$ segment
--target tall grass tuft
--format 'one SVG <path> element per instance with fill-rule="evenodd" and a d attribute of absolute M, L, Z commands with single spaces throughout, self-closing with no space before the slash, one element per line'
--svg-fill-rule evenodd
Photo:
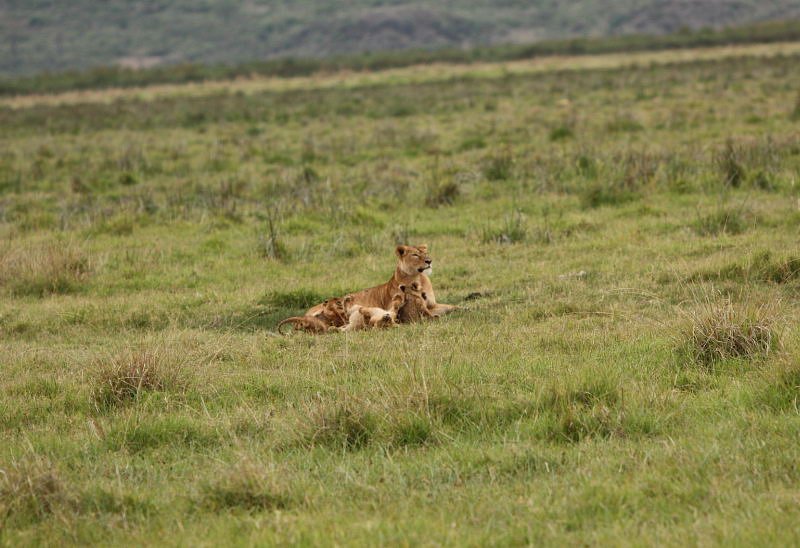
<path fill-rule="evenodd" d="M 481 235 L 481 242 L 486 243 L 510 244 L 524 241 L 528 234 L 528 229 L 524 218 L 521 212 L 517 210 L 506 217 L 502 226 L 498 227 L 494 227 L 488 226 L 483 228 Z"/>
<path fill-rule="evenodd" d="M 264 258 L 276 260 L 282 260 L 288 258 L 288 250 L 281 240 L 279 235 L 278 216 L 277 211 L 270 209 L 263 217 L 264 223 L 263 228 L 257 233 L 259 254 Z"/>
<path fill-rule="evenodd" d="M 732 139 L 728 139 L 722 150 L 717 152 L 714 158 L 716 166 L 722 177 L 723 185 L 736 188 L 741 187 L 746 178 L 746 172 L 743 166 L 742 152 L 740 148 L 734 143 Z"/>
<path fill-rule="evenodd" d="M 733 235 L 739 234 L 745 231 L 748 225 L 745 212 L 743 207 L 734 207 L 726 205 L 720 205 L 711 213 L 697 217 L 692 227 L 697 234 L 702 236 Z"/>
<path fill-rule="evenodd" d="M 40 521 L 50 515 L 59 513 L 70 501 L 67 490 L 53 464 L 46 458 L 34 456 L 11 462 L 7 465 L 0 465 L 0 534 L 8 522 L 29 523 Z"/>
<path fill-rule="evenodd" d="M 147 392 L 157 392 L 181 390 L 185 387 L 184 369 L 180 357 L 166 349 L 147 349 L 143 350 L 129 350 L 119 355 L 97 362 L 94 368 L 94 383 L 92 389 L 92 401 L 98 409 L 109 409 L 125 405 L 138 400 Z"/>
<path fill-rule="evenodd" d="M 800 279 L 800 257 L 792 255 L 775 258 L 769 250 L 765 250 L 755 253 L 746 263 L 733 262 L 722 267 L 711 270 L 704 270 L 696 272 L 690 277 L 690 281 L 701 281 L 724 280 L 744 283 L 761 282 L 779 284 L 787 284 Z"/>
<path fill-rule="evenodd" d="M 291 505 L 291 499 L 285 487 L 278 482 L 275 472 L 267 470 L 265 466 L 257 464 L 248 460 L 244 460 L 214 479 L 203 484 L 201 490 L 201 504 L 212 511 L 220 511 L 230 509 L 239 509 L 247 511 L 264 511 L 284 509 Z"/>
<path fill-rule="evenodd" d="M 19 296 L 36 296 L 41 297 L 53 294 L 62 294 L 78 291 L 93 274 L 93 266 L 89 256 L 82 247 L 73 243 L 49 242 L 30 247 L 22 248 L 0 248 L 0 285 L 9 289 L 12 294 Z"/>
<path fill-rule="evenodd" d="M 763 358 L 780 348 L 779 313 L 779 302 L 775 301 L 760 303 L 749 301 L 734 303 L 730 297 L 711 293 L 702 295 L 694 294 L 694 309 L 683 312 L 687 324 L 681 335 L 683 348 L 695 364 L 710 368 L 718 361 L 729 359 L 752 359 Z"/>
<path fill-rule="evenodd" d="M 425 204 L 431 208 L 437 208 L 441 206 L 453 205 L 461 193 L 459 185 L 455 181 L 451 180 L 450 181 L 438 182 L 435 181 L 429 184 L 426 189 Z"/>
<path fill-rule="evenodd" d="M 365 405 L 361 405 L 355 401 L 348 399 L 332 409 L 321 407 L 312 412 L 306 425 L 305 442 L 308 446 L 321 445 L 333 449 L 353 451 L 360 449 L 370 443 L 376 435 L 378 426 L 376 418 Z"/>
<path fill-rule="evenodd" d="M 759 396 L 760 403 L 777 412 L 792 411 L 796 413 L 800 412 L 800 363 L 787 362 L 780 364 L 772 374 L 767 385 L 763 387 Z"/>
<path fill-rule="evenodd" d="M 482 172 L 486 179 L 490 181 L 500 181 L 509 179 L 511 177 L 514 165 L 514 158 L 509 147 L 500 151 L 495 151 L 484 158 L 482 168 Z"/>

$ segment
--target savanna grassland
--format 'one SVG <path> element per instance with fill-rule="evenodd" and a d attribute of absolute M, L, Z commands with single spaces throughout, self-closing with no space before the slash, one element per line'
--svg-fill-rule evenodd
<path fill-rule="evenodd" d="M 499 544 L 797 544 L 800 540 L 800 332 L 798 325 L 800 278 L 800 53 L 786 44 L 697 59 L 668 52 L 649 60 L 575 66 L 570 58 L 529 72 L 520 66 L 407 68 L 358 81 L 359 75 L 186 87 L 2 99 L 0 115 L 0 543 L 19 544 Z M 394 269 L 393 247 L 399 242 L 430 244 L 437 299 L 464 309 L 437 321 L 378 331 L 280 337 L 275 323 L 322 299 L 383 282 Z"/>

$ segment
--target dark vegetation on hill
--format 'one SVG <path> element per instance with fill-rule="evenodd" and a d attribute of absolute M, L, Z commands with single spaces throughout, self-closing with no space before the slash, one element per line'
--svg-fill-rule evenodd
<path fill-rule="evenodd" d="M 187 63 L 230 64 L 281 57 L 323 57 L 353 53 L 528 43 L 551 39 L 673 33 L 685 29 L 717 28 L 800 17 L 799 0 L 575 0 L 567 3 L 550 0 L 355 0 L 332 2 L 320 0 L 113 0 L 101 1 L 6 0 L 0 6 L 0 74 L 19 75 L 87 69 L 102 66 L 123 66 L 136 68 Z"/>
<path fill-rule="evenodd" d="M 709 29 L 685 30 L 665 35 L 631 35 L 600 38 L 580 38 L 543 41 L 526 45 L 485 46 L 472 48 L 446 48 L 427 50 L 384 51 L 379 53 L 297 58 L 290 57 L 231 65 L 186 63 L 142 68 L 115 66 L 94 68 L 89 70 L 39 74 L 34 76 L 0 78 L 0 95 L 8 95 L 55 92 L 112 87 L 130 87 L 169 83 L 181 83 L 228 79 L 245 76 L 305 76 L 317 73 L 344 70 L 372 71 L 434 62 L 455 63 L 467 63 L 487 61 L 509 61 L 551 55 L 575 55 L 669 49 L 800 40 L 800 20 L 762 23 L 716 30 Z"/>

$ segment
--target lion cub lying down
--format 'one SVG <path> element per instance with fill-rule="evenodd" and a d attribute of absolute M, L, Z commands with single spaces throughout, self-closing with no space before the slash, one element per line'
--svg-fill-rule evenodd
<path fill-rule="evenodd" d="M 321 310 L 312 316 L 307 315 L 287 318 L 279 323 L 277 327 L 279 333 L 281 331 L 281 327 L 287 323 L 293 326 L 295 331 L 304 331 L 312 333 L 322 333 L 343 326 L 347 323 L 347 318 L 344 300 L 340 298 L 331 298 L 323 302 Z"/>
<path fill-rule="evenodd" d="M 378 307 L 367 307 L 351 303 L 353 302 L 352 296 L 345 297 L 344 302 L 348 315 L 348 320 L 346 324 L 338 329 L 342 331 L 352 331 L 362 329 L 387 327 L 396 325 L 397 321 L 398 310 L 405 304 L 405 296 L 400 293 L 393 295 L 389 309 L 385 309 Z"/>

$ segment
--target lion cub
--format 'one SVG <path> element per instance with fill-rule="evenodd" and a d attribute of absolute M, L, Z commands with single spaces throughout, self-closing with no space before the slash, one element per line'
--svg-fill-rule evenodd
<path fill-rule="evenodd" d="M 281 332 L 281 327 L 286 324 L 292 325 L 295 331 L 305 331 L 309 333 L 320 334 L 337 328 L 328 324 L 322 320 L 314 316 L 300 316 L 283 319 L 278 325 L 276 330 L 283 335 L 288 334 L 282 331 Z"/>
<path fill-rule="evenodd" d="M 388 327 L 396 324 L 398 311 L 403 305 L 405 301 L 405 296 L 399 293 L 393 296 L 389 310 L 377 307 L 366 307 L 359 305 L 349 304 L 353 299 L 349 296 L 345 297 L 345 305 L 349 316 L 347 324 L 339 328 L 342 331 L 351 331 L 369 328 L 377 328 Z"/>
<path fill-rule="evenodd" d="M 427 306 L 427 301 L 425 293 L 420 290 L 420 286 L 417 282 L 413 282 L 410 286 L 403 285 L 399 286 L 405 297 L 404 304 L 399 308 L 397 316 L 400 323 L 409 323 L 431 318 L 437 318 L 438 316 L 431 313 Z"/>
<path fill-rule="evenodd" d="M 287 323 L 293 326 L 295 331 L 301 330 L 312 333 L 323 333 L 329 330 L 343 326 L 347 323 L 346 311 L 343 298 L 331 298 L 323 302 L 322 310 L 313 316 L 300 316 L 287 318 L 279 323 L 277 327 L 279 333 L 281 327 Z"/>

